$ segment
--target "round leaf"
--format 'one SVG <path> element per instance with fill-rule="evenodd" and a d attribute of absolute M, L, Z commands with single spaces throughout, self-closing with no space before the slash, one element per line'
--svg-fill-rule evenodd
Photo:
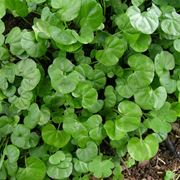
<path fill-rule="evenodd" d="M 56 130 L 54 126 L 51 124 L 47 124 L 49 125 L 44 126 L 42 130 L 42 137 L 45 143 L 49 144 L 50 145 L 54 146 L 58 148 L 62 148 L 63 147 L 68 143 L 70 139 L 70 135 L 68 134 L 64 131 Z"/>
<path fill-rule="evenodd" d="M 158 141 L 156 137 L 152 134 L 150 135 L 149 135 L 143 140 L 144 139 L 139 139 L 135 137 L 131 138 L 128 143 L 127 150 L 128 148 L 128 152 L 132 158 L 138 161 L 143 161 L 148 160 L 154 156 L 157 153 L 158 149 Z"/>
<path fill-rule="evenodd" d="M 33 179 L 36 180 L 43 180 L 45 176 L 46 172 L 46 167 L 44 163 L 44 162 L 39 159 L 35 157 L 30 157 L 26 159 L 26 168 L 19 168 L 19 169 L 16 176 L 17 178 L 17 180 L 22 180 L 26 179 L 27 180 L 31 180 L 33 176 Z"/>

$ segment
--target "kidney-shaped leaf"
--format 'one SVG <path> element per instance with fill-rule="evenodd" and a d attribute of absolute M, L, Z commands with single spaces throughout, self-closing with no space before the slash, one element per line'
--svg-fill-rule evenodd
<path fill-rule="evenodd" d="M 90 141 L 91 142 L 88 142 L 85 148 L 77 149 L 76 154 L 79 159 L 80 160 L 84 162 L 88 162 L 92 160 L 96 157 L 98 153 L 98 149 L 96 144 L 94 142 Z"/>
<path fill-rule="evenodd" d="M 119 39 L 118 37 L 114 36 L 110 36 L 106 38 L 104 48 L 103 50 L 98 50 L 96 54 L 96 59 L 101 63 L 107 66 L 111 66 L 117 64 L 117 63 L 119 60 L 119 59 L 124 53 L 127 47 L 127 44 L 125 40 L 123 39 Z"/>
<path fill-rule="evenodd" d="M 180 15 L 178 13 L 174 12 L 173 11 L 170 15 L 170 13 L 166 14 L 165 15 L 166 18 L 162 20 L 161 25 L 162 30 L 167 34 L 175 36 L 178 36 L 179 38 L 180 34 Z"/>
<path fill-rule="evenodd" d="M 102 159 L 99 155 L 98 157 L 93 160 L 93 161 L 89 163 L 89 170 L 94 173 L 92 174 L 97 178 L 104 178 L 108 177 L 112 174 L 112 170 L 114 167 L 114 165 L 111 160 L 102 160 Z"/>
<path fill-rule="evenodd" d="M 65 0 L 67 1 L 61 0 L 51 0 L 51 4 L 54 9 L 59 9 L 58 11 L 58 15 L 60 15 L 61 20 L 64 21 L 70 21 L 76 18 L 78 15 L 81 5 L 81 1 L 71 0 Z"/>
<path fill-rule="evenodd" d="M 127 132 L 132 131 L 138 128 L 139 126 L 142 114 L 141 108 L 136 104 L 134 102 L 128 101 L 122 101 L 118 106 L 118 110 L 122 116 L 121 118 L 117 118 L 116 121 L 116 126 L 122 131 Z"/>
<path fill-rule="evenodd" d="M 167 51 L 161 51 L 160 53 L 156 55 L 155 60 L 155 68 L 156 72 L 158 75 L 159 76 L 163 75 L 163 74 L 168 72 L 170 70 L 174 69 L 175 65 L 175 60 L 173 55 Z"/>
<path fill-rule="evenodd" d="M 49 125 L 44 126 L 42 130 L 42 137 L 45 143 L 48 143 L 46 144 L 54 146 L 58 148 L 64 147 L 67 143 L 68 143 L 70 139 L 70 135 L 66 133 L 66 132 L 62 130 L 60 131 L 61 130 L 56 130 L 56 128 L 51 124 L 47 124 Z"/>
<path fill-rule="evenodd" d="M 133 89 L 136 88 L 136 89 L 148 86 L 153 80 L 154 76 L 154 65 L 152 60 L 148 57 L 142 54 L 135 54 L 131 56 L 130 56 L 128 60 L 128 63 L 131 68 L 135 72 L 128 77 L 128 82 L 129 86 Z"/>
<path fill-rule="evenodd" d="M 150 134 L 152 135 L 148 135 L 144 140 L 136 137 L 134 137 L 129 140 L 127 148 L 129 153 L 132 158 L 138 161 L 143 161 L 147 160 L 151 158 L 157 153 L 158 149 L 158 141 L 154 134 Z"/>
<path fill-rule="evenodd" d="M 130 21 L 133 27 L 141 32 L 145 34 L 151 34 L 158 28 L 159 24 L 159 17 L 161 14 L 161 12 L 158 7 L 153 4 L 151 8 L 146 12 L 141 13 L 140 9 L 136 6 L 132 6 L 128 8 L 127 13 L 127 14 L 130 19 Z"/>
<path fill-rule="evenodd" d="M 43 180 L 45 176 L 46 172 L 46 167 L 44 163 L 44 162 L 39 159 L 35 157 L 29 157 L 28 159 L 27 157 L 25 164 L 26 164 L 26 168 L 19 168 L 19 169 L 16 176 L 17 178 L 17 180 L 32 180 L 32 177 L 35 180 Z"/>
<path fill-rule="evenodd" d="M 144 88 L 140 90 L 136 93 L 134 94 L 135 102 L 143 109 L 148 110 L 155 109 L 159 109 L 163 106 L 165 102 L 167 97 L 167 93 L 165 88 L 161 86 L 159 87 L 158 88 L 154 90 L 149 87 Z"/>

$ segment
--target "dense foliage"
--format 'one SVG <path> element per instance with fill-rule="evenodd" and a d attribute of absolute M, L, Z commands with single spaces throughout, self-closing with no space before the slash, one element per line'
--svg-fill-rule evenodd
<path fill-rule="evenodd" d="M 103 178 L 112 176 L 114 180 L 123 179 L 121 164 L 122 159 L 128 167 L 136 162 L 151 159 L 157 152 L 159 143 L 163 141 L 171 130 L 171 123 L 177 120 L 180 115 L 180 14 L 180 1 L 164 0 L 83 0 L 0 0 L 0 94 L 0 150 L 1 154 L 0 165 L 0 179 L 19 180 L 35 180 L 62 179 L 87 180 L 92 176 Z M 20 25 L 11 27 L 11 21 L 21 21 Z"/>

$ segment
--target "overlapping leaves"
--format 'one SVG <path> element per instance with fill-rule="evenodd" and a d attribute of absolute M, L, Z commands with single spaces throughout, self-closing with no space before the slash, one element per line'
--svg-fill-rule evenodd
<path fill-rule="evenodd" d="M 137 161 L 142 161 L 150 159 L 157 153 L 161 135 L 165 138 L 172 128 L 172 123 L 180 118 L 180 40 L 179 3 L 174 1 L 150 0 L 114 1 L 80 0 L 47 0 L 0 0 L 0 115 L 0 179 L 34 180 L 55 179 L 87 180 L 92 176 L 103 179 L 112 176 L 114 180 L 123 179 L 120 159 L 128 157 L 127 162 L 130 167 Z"/>

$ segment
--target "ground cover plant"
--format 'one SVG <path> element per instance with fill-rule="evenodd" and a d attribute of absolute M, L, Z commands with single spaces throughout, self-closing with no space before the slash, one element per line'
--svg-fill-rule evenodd
<path fill-rule="evenodd" d="M 120 161 L 124 159 L 130 164 L 135 164 L 136 161 L 142 162 L 151 158 L 156 155 L 160 143 L 165 140 L 168 134 L 172 129 L 172 123 L 179 120 L 180 114 L 180 14 L 180 1 L 164 0 L 59 0 L 0 0 L 0 94 L 0 151 L 1 155 L 0 162 L 0 179 L 21 180 L 37 180 L 60 179 L 87 180 L 91 177 L 102 178 L 110 177 L 114 180 L 123 179 L 122 169 Z"/>

